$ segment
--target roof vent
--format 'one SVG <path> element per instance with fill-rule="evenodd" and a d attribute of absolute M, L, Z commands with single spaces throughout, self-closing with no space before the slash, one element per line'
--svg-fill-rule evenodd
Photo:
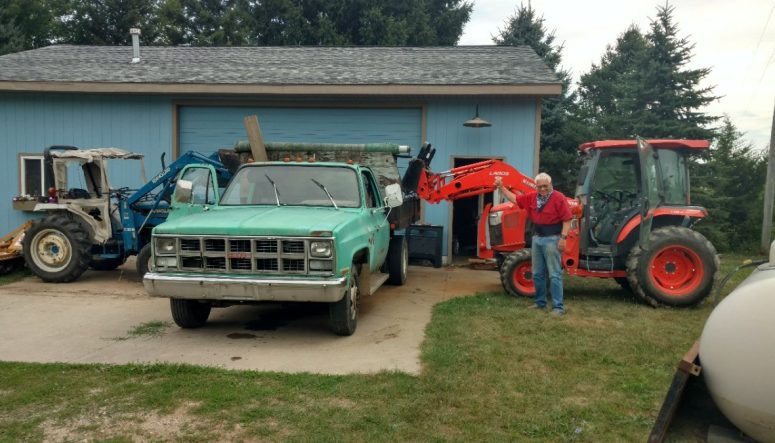
<path fill-rule="evenodd" d="M 130 28 L 131 39 L 132 37 L 133 57 L 130 63 L 140 63 L 140 41 L 139 43 L 140 29 L 138 28 Z"/>

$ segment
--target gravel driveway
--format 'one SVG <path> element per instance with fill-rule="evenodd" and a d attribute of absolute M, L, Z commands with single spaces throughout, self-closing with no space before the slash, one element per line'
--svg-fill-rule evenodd
<path fill-rule="evenodd" d="M 7 361 L 84 363 L 136 363 L 171 362 L 249 370 L 338 374 L 371 373 L 383 370 L 396 370 L 415 374 L 420 372 L 419 349 L 434 304 L 454 297 L 489 291 L 502 291 L 497 272 L 455 267 L 437 268 L 410 266 L 407 285 L 399 287 L 385 286 L 362 302 L 357 332 L 351 337 L 337 337 L 328 330 L 326 306 L 313 304 L 244 306 L 214 309 L 206 326 L 200 329 L 184 330 L 174 325 L 170 316 L 168 299 L 148 298 L 134 269 L 134 262 L 130 260 L 116 271 L 88 271 L 77 282 L 64 284 L 46 284 L 34 277 L 0 287 L 0 359 Z"/>

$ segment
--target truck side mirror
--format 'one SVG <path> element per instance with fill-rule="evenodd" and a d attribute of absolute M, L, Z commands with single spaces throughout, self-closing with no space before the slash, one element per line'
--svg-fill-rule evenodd
<path fill-rule="evenodd" d="M 181 180 L 177 180 L 173 197 L 174 201 L 180 203 L 189 203 L 192 201 L 193 189 L 193 183 L 192 181 L 180 179 Z"/>
<path fill-rule="evenodd" d="M 401 187 L 398 183 L 394 183 L 385 187 L 385 196 L 384 200 L 387 207 L 394 208 L 403 205 L 403 197 Z"/>

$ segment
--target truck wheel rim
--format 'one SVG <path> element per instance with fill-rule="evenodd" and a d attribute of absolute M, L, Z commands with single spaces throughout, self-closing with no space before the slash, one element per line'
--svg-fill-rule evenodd
<path fill-rule="evenodd" d="M 704 266 L 698 254 L 688 247 L 675 245 L 663 248 L 655 254 L 649 264 L 651 281 L 658 290 L 668 295 L 675 296 L 686 296 L 698 288 L 704 277 Z"/>
<path fill-rule="evenodd" d="M 71 262 L 72 248 L 69 239 L 59 231 L 51 229 L 41 231 L 34 239 L 31 246 L 32 252 L 32 258 L 35 265 L 46 272 L 57 272 L 62 270 Z"/>
<path fill-rule="evenodd" d="M 357 314 L 357 306 L 358 286 L 357 279 L 352 277 L 352 282 L 349 290 L 348 295 L 350 299 L 350 303 L 348 315 L 349 315 L 351 319 L 355 319 Z"/>
<path fill-rule="evenodd" d="M 532 277 L 532 264 L 529 262 L 522 262 L 516 266 L 512 274 L 512 282 L 517 290 L 525 294 L 534 294 L 534 287 Z"/>

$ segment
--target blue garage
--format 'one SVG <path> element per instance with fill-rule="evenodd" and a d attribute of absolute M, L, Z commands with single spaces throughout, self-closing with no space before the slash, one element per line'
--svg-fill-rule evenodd
<path fill-rule="evenodd" d="M 237 47 L 231 48 L 141 47 L 139 60 L 133 60 L 133 47 L 74 46 L 60 45 L 0 56 L 0 158 L 8 172 L 0 177 L 0 199 L 7 206 L 0 213 L 0 235 L 9 231 L 35 214 L 11 209 L 14 196 L 44 194 L 43 148 L 57 143 L 84 148 L 117 147 L 145 154 L 146 171 L 150 177 L 161 169 L 160 154 L 173 158 L 188 150 L 210 152 L 246 138 L 242 117 L 257 114 L 266 141 L 353 143 L 397 143 L 417 149 L 427 140 L 438 149 L 432 169 L 443 170 L 486 158 L 502 158 L 529 175 L 538 170 L 541 99 L 560 94 L 561 84 L 530 47 Z M 453 204 L 424 205 L 424 222 L 445 226 L 444 255 L 454 251 L 465 255 L 469 240 L 466 234 L 487 197 L 479 197 Z M 113 186 L 138 186 L 141 180 L 135 170 L 119 169 L 110 173 Z M 477 113 L 492 126 L 476 128 L 462 126 Z"/>

